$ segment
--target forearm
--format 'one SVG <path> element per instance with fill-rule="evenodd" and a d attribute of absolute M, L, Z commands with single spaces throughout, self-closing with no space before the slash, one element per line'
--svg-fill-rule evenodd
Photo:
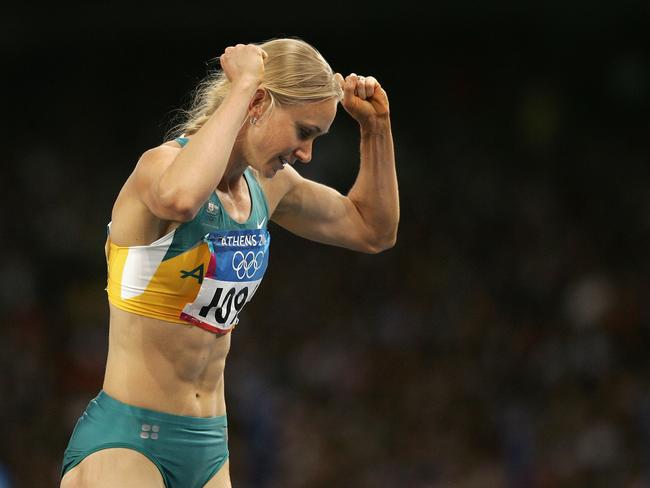
<path fill-rule="evenodd" d="M 248 104 L 257 87 L 256 83 L 241 83 L 233 86 L 219 107 L 196 133 L 192 135 L 192 140 L 178 155 L 173 162 L 161 176 L 158 185 L 158 190 L 161 200 L 184 200 L 185 206 L 198 208 L 207 200 L 222 178 L 237 136 L 247 115 Z"/>
<path fill-rule="evenodd" d="M 356 180 L 347 197 L 354 203 L 368 231 L 368 237 L 374 246 L 384 249 L 394 245 L 396 238 L 400 212 L 398 189 L 393 141 L 389 118 L 361 127 L 360 160 L 360 169 Z"/>

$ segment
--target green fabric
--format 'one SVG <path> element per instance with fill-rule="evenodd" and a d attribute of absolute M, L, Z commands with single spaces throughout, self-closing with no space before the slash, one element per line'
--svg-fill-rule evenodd
<path fill-rule="evenodd" d="M 198 488 L 204 486 L 223 465 L 228 458 L 227 433 L 227 416 L 206 418 L 178 416 L 135 407 L 122 403 L 101 391 L 97 397 L 90 402 L 86 410 L 78 420 L 64 455 L 61 476 L 77 465 L 90 454 L 107 448 L 127 448 L 142 453 L 158 467 L 167 488 Z"/>
<path fill-rule="evenodd" d="M 251 212 L 247 221 L 243 223 L 238 223 L 231 218 L 224 209 L 217 195 L 214 191 L 194 219 L 179 226 L 175 231 L 172 242 L 163 260 L 170 259 L 186 251 L 201 242 L 204 236 L 210 232 L 221 230 L 267 229 L 269 215 L 267 202 L 262 188 L 250 169 L 246 169 L 244 175 L 251 199 Z M 175 139 L 181 146 L 185 146 L 190 139 L 184 138 Z"/>

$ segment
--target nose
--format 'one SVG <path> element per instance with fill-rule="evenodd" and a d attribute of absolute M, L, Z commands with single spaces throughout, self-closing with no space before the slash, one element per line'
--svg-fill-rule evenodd
<path fill-rule="evenodd" d="M 294 154 L 299 161 L 306 164 L 310 162 L 312 157 L 312 141 L 307 141 L 298 147 L 294 152 Z"/>

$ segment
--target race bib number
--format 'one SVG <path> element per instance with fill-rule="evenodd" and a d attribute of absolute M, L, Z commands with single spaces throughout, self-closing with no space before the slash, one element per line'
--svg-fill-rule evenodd
<path fill-rule="evenodd" d="M 211 251 L 210 263 L 203 279 L 195 301 L 186 305 L 181 314 L 182 319 L 215 332 L 225 332 L 233 328 L 239 321 L 238 316 L 245 304 L 251 300 L 262 279 L 267 267 L 270 236 L 266 229 L 249 229 L 233 231 L 219 231 L 208 234 L 204 239 Z"/>

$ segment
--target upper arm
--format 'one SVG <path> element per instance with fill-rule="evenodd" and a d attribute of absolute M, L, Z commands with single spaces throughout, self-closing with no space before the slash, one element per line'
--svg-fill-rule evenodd
<path fill-rule="evenodd" d="M 138 161 L 133 175 L 136 195 L 154 216 L 164 221 L 188 221 L 194 217 L 192 204 L 177 195 L 163 189 L 160 184 L 163 175 L 173 162 L 179 152 L 177 148 L 167 145 L 162 145 L 145 152 Z"/>
<path fill-rule="evenodd" d="M 292 167 L 288 166 L 265 185 L 272 213 L 272 220 L 296 235 L 321 243 L 343 247 L 364 252 L 377 252 L 372 243 L 372 235 L 361 214 L 351 199 L 332 188 L 302 177 Z"/>

